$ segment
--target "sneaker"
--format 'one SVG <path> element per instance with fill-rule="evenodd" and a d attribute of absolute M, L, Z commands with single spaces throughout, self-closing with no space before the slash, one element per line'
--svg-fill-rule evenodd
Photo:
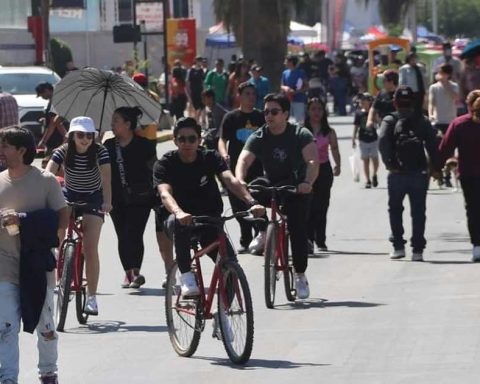
<path fill-rule="evenodd" d="M 141 287 L 141 286 L 145 284 L 145 278 L 143 275 L 139 274 L 133 276 L 133 279 L 129 286 L 131 288 L 137 289 Z"/>
<path fill-rule="evenodd" d="M 399 250 L 394 250 L 394 251 L 390 253 L 390 259 L 395 260 L 401 259 L 405 257 L 405 250 L 403 249 L 397 249 Z"/>
<path fill-rule="evenodd" d="M 249 252 L 248 247 L 244 245 L 239 245 L 241 246 L 237 249 L 237 253 L 240 254 L 245 254 Z"/>
<path fill-rule="evenodd" d="M 262 255 L 264 250 L 266 238 L 266 234 L 264 231 L 260 231 L 258 235 L 251 241 L 248 248 L 250 253 L 254 255 Z"/>
<path fill-rule="evenodd" d="M 55 374 L 51 374 L 49 375 L 41 376 L 40 378 L 40 382 L 43 384 L 58 384 L 58 376 Z"/>
<path fill-rule="evenodd" d="M 372 186 L 372 184 L 370 180 L 366 182 L 365 187 L 366 189 L 370 189 Z"/>
<path fill-rule="evenodd" d="M 373 187 L 377 187 L 378 185 L 378 180 L 377 175 L 374 175 L 372 178 L 372 183 Z"/>
<path fill-rule="evenodd" d="M 127 271 L 125 275 L 123 283 L 121 284 L 121 288 L 130 288 L 130 285 L 132 281 L 132 276 L 131 272 Z"/>
<path fill-rule="evenodd" d="M 423 256 L 423 252 L 413 252 L 412 255 L 411 260 L 415 262 L 422 262 L 424 261 Z"/>
<path fill-rule="evenodd" d="M 222 331 L 220 325 L 219 318 L 218 320 L 219 314 L 214 312 L 213 317 L 213 331 L 212 336 L 213 338 L 217 338 L 218 340 L 222 340 Z M 228 342 L 232 342 L 234 339 L 234 334 L 229 320 L 223 313 L 219 316 L 223 316 L 222 320 L 225 325 L 226 323 L 226 328 L 225 341 Z"/>
<path fill-rule="evenodd" d="M 472 261 L 476 263 L 479 262 L 480 262 L 480 246 L 474 246 L 472 252 Z"/>
<path fill-rule="evenodd" d="M 308 281 L 305 275 L 306 274 L 296 274 L 295 279 L 295 284 L 297 293 L 297 297 L 300 299 L 306 299 L 310 296 L 309 285 Z"/>
<path fill-rule="evenodd" d="M 324 243 L 322 243 L 317 246 L 318 250 L 324 252 L 328 251 L 328 248 L 326 244 Z"/>
<path fill-rule="evenodd" d="M 190 272 L 183 273 L 180 278 L 181 284 L 181 290 L 182 296 L 198 296 L 200 293 L 194 274 L 190 271 Z"/>
<path fill-rule="evenodd" d="M 308 240 L 308 253 L 309 255 L 313 255 L 314 253 L 314 245 L 312 241 L 310 240 Z"/>
<path fill-rule="evenodd" d="M 97 304 L 96 297 L 95 295 L 89 295 L 85 304 L 85 307 L 83 312 L 86 314 L 95 316 L 98 315 L 98 308 Z"/>

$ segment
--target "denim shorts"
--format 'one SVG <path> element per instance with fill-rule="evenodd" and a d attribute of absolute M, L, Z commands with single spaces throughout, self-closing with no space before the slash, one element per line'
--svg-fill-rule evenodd
<path fill-rule="evenodd" d="M 104 213 L 101 212 L 103 201 L 103 194 L 101 189 L 92 193 L 82 193 L 74 191 L 68 190 L 67 188 L 63 188 L 64 197 L 68 202 L 79 203 L 88 203 L 89 207 L 77 209 L 77 215 L 93 215 L 99 217 L 103 220 L 104 218 Z"/>

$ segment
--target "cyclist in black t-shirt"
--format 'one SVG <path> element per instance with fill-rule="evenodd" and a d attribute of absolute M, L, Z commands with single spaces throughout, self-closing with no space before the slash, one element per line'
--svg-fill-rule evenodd
<path fill-rule="evenodd" d="M 190 270 L 190 250 L 192 215 L 221 216 L 223 209 L 223 203 L 215 176 L 219 177 L 229 189 L 249 207 L 255 216 L 262 216 L 266 210 L 254 200 L 246 188 L 235 178 L 222 157 L 217 152 L 199 148 L 201 137 L 201 129 L 194 118 L 180 118 L 174 129 L 174 141 L 178 149 L 168 153 L 155 163 L 154 170 L 154 183 L 160 194 L 164 207 L 170 214 L 164 225 L 167 234 L 170 238 L 174 237 L 177 262 L 181 273 L 182 293 L 185 296 L 199 295 L 199 291 L 194 275 Z M 200 234 L 200 241 L 204 246 L 214 241 L 217 235 L 216 229 L 204 229 Z M 234 259 L 235 255 L 232 247 L 228 242 L 229 255 Z"/>
<path fill-rule="evenodd" d="M 398 86 L 399 77 L 398 72 L 391 70 L 386 70 L 383 74 L 382 85 L 383 83 L 383 89 L 376 97 L 370 110 L 368 115 L 367 126 L 369 128 L 373 128 L 375 124 L 379 125 L 385 116 L 395 112 L 395 108 L 393 102 L 393 97 L 394 93 Z"/>
<path fill-rule="evenodd" d="M 192 106 L 195 111 L 195 119 L 198 121 L 200 118 L 201 113 L 204 108 L 202 101 L 203 82 L 205 77 L 205 73 L 201 66 L 202 62 L 202 57 L 199 56 L 195 58 L 195 63 L 189 70 L 187 74 L 187 94 L 190 102 Z"/>

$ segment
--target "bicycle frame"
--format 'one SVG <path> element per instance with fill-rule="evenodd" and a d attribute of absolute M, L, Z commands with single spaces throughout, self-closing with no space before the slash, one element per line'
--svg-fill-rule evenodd
<path fill-rule="evenodd" d="M 225 294 L 223 281 L 220 277 L 220 264 L 227 256 L 226 235 L 223 230 L 221 230 L 216 241 L 203 248 L 198 249 L 198 245 L 192 247 L 194 251 L 194 254 L 192 258 L 192 268 L 196 273 L 198 280 L 198 285 L 200 292 L 199 300 L 203 311 L 203 317 L 206 319 L 212 319 L 213 317 L 212 309 L 214 297 L 217 289 L 217 284 L 219 289 L 220 299 L 224 301 L 225 306 L 227 306 L 228 299 Z M 208 294 L 205 293 L 205 288 L 202 270 L 200 260 L 201 257 L 218 248 L 218 254 L 208 290 Z M 177 298 L 176 304 L 178 311 L 195 316 L 196 312 L 188 309 L 181 308 L 180 302 L 181 300 L 181 294 L 179 294 Z M 235 290 L 237 297 L 241 296 L 239 294 L 238 282 L 235 285 Z M 244 305 L 242 301 L 239 304 L 242 310 L 244 309 Z"/>
<path fill-rule="evenodd" d="M 63 254 L 64 246 L 68 243 L 74 244 L 75 248 L 74 265 L 72 284 L 72 291 L 76 292 L 80 292 L 83 282 L 83 276 L 80 276 L 79 272 L 82 267 L 82 258 L 81 258 L 83 242 L 83 238 L 82 223 L 81 219 L 75 217 L 75 208 L 71 208 L 71 214 L 69 219 L 69 223 L 66 236 L 59 249 L 59 256 L 57 262 L 57 280 L 59 280 L 61 276 L 63 268 L 64 256 Z"/>

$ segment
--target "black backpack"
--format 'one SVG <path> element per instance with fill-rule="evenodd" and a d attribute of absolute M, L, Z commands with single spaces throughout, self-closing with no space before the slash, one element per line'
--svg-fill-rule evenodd
<path fill-rule="evenodd" d="M 396 121 L 394 131 L 394 138 L 395 158 L 401 170 L 417 170 L 424 167 L 426 161 L 424 145 L 425 137 L 425 117 L 417 118 L 400 118 L 398 114 L 394 114 Z"/>

